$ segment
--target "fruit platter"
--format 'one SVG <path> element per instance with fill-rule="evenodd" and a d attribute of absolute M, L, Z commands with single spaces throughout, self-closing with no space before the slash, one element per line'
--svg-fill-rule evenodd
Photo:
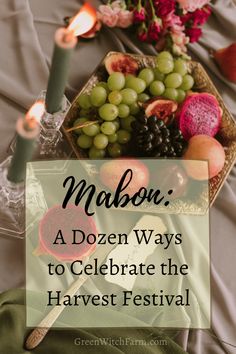
<path fill-rule="evenodd" d="M 99 65 L 86 84 L 76 97 L 66 117 L 63 126 L 63 132 L 78 159 L 102 159 L 107 158 L 114 159 L 123 157 L 149 159 L 207 160 L 209 164 L 209 198 L 211 206 L 236 160 L 236 125 L 232 116 L 225 106 L 223 100 L 202 66 L 196 62 L 173 57 L 169 52 L 165 51 L 155 56 L 150 56 L 109 52 Z M 188 167 L 186 171 L 188 177 L 200 181 L 206 179 L 200 172 Z M 204 198 L 204 190 L 199 200 L 200 204 Z M 194 205 L 193 210 L 201 207 Z"/>

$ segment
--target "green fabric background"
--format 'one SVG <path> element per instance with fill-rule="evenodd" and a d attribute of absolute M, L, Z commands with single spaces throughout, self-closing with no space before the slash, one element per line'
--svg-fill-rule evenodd
<path fill-rule="evenodd" d="M 21 289 L 13 289 L 0 295 L 0 354 L 27 354 L 31 353 L 42 354 L 88 354 L 92 353 L 111 354 L 125 353 L 134 354 L 181 354 L 185 353 L 177 344 L 158 329 L 127 329 L 123 328 L 115 329 L 96 329 L 82 330 L 78 329 L 62 330 L 50 330 L 44 340 L 37 348 L 32 351 L 28 351 L 24 349 L 24 342 L 31 329 L 25 328 L 25 291 Z M 125 338 L 129 337 L 140 340 L 146 340 L 148 343 L 151 339 L 167 339 L 167 345 L 157 346 L 122 346 L 118 347 L 110 345 L 98 345 L 91 346 L 74 345 L 75 338 L 88 339 L 108 338 Z M 173 335 L 173 332 L 168 331 L 168 333 Z"/>

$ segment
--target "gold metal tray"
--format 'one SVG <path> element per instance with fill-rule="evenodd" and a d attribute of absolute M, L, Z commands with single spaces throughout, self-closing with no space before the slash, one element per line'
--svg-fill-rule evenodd
<path fill-rule="evenodd" d="M 201 92 L 208 92 L 214 95 L 217 99 L 223 111 L 222 124 L 220 131 L 217 137 L 224 147 L 226 156 L 225 164 L 223 170 L 215 177 L 209 181 L 209 197 L 210 205 L 212 205 L 216 197 L 223 185 L 230 171 L 234 164 L 236 157 L 236 124 L 231 114 L 225 105 L 219 93 L 204 69 L 200 63 L 194 61 L 190 61 L 189 66 L 195 81 L 195 90 Z M 66 117 L 62 127 L 63 132 L 78 159 L 82 159 L 87 157 L 85 152 L 77 146 L 75 133 L 65 131 L 72 126 L 75 119 L 78 118 L 78 98 L 81 93 L 88 92 L 100 81 L 104 81 L 107 75 L 107 74 L 104 64 L 106 58 L 115 53 L 116 52 L 109 52 L 104 58 L 75 99 Z M 203 192 L 199 199 L 197 204 L 195 204 L 190 207 L 188 203 L 180 205 L 178 207 L 179 212 L 189 211 L 191 213 L 198 213 L 198 211 L 202 210 L 202 204 L 206 196 Z M 149 66 L 150 67 L 155 67 L 155 57 L 153 56 L 138 55 L 134 54 L 129 54 L 136 60 L 141 68 Z M 174 209 L 171 211 L 176 212 L 177 205 L 172 204 Z"/>

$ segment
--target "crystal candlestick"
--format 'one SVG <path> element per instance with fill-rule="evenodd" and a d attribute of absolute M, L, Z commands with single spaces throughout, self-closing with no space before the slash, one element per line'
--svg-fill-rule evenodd
<path fill-rule="evenodd" d="M 41 219 L 47 209 L 47 206 L 41 185 L 31 170 L 27 177 L 27 204 L 29 207 L 30 213 L 28 216 L 26 226 L 25 219 L 25 182 L 15 183 L 8 180 L 7 176 L 12 157 L 9 157 L 0 164 L 0 235 L 8 237 L 23 238 L 25 233 L 26 229 L 32 227 L 35 222 Z M 35 206 L 35 202 L 37 202 L 37 209 Z M 30 208 L 30 203 L 34 207 Z"/>
<path fill-rule="evenodd" d="M 35 152 L 34 157 L 38 160 L 49 158 L 68 158 L 71 154 L 71 148 L 70 152 L 64 141 L 60 129 L 62 125 L 66 115 L 71 105 L 65 95 L 63 97 L 61 110 L 53 114 L 46 112 L 43 115 L 40 121 L 40 128 L 41 128 L 38 140 L 38 148 Z M 16 138 L 14 137 L 6 153 L 14 153 L 15 149 L 16 142 Z M 46 95 L 46 91 L 42 91 L 37 100 L 45 101 Z"/>
<path fill-rule="evenodd" d="M 62 134 L 60 130 L 66 115 L 70 107 L 70 103 L 66 97 L 67 96 L 63 96 L 61 110 L 55 113 L 51 114 L 47 112 L 42 116 L 40 123 L 41 129 L 39 137 L 39 156 L 58 157 L 62 157 L 63 153 L 63 148 L 60 146 L 62 142 Z M 45 101 L 46 91 L 43 91 L 38 99 Z"/>

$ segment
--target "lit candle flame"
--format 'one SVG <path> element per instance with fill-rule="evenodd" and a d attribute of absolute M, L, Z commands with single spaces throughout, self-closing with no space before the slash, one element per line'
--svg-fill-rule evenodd
<path fill-rule="evenodd" d="M 26 119 L 28 120 L 32 120 L 31 119 L 38 121 L 36 122 L 40 122 L 41 119 L 45 111 L 45 106 L 44 102 L 39 100 L 40 101 L 35 102 L 29 110 L 26 115 Z"/>
<path fill-rule="evenodd" d="M 68 29 L 69 32 L 73 33 L 74 36 L 80 36 L 88 32 L 88 31 L 92 29 L 96 22 L 97 18 L 96 12 L 94 8 L 90 5 L 87 3 L 85 3 L 80 10 L 77 15 L 73 17 L 67 29 Z"/>

